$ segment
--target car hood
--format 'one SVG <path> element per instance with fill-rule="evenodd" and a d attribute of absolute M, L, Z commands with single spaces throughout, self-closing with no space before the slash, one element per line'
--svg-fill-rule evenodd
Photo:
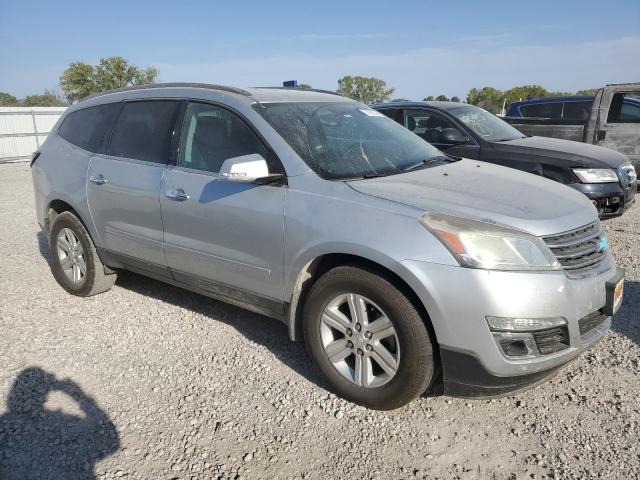
<path fill-rule="evenodd" d="M 549 163 L 555 163 L 559 160 L 570 168 L 584 167 L 589 168 L 610 168 L 617 169 L 623 165 L 629 163 L 629 159 L 624 155 L 611 149 L 589 144 L 554 138 L 532 136 L 503 142 L 492 142 L 491 146 L 498 152 L 518 156 L 526 156 L 530 159 L 536 157 Z"/>
<path fill-rule="evenodd" d="M 597 212 L 589 200 L 582 194 L 562 184 L 531 174 L 500 166 L 472 160 L 463 159 L 452 163 L 390 176 L 347 182 L 351 187 L 361 193 L 414 207 L 420 210 L 441 213 L 503 225 L 541 236 L 554 234 L 577 228 L 597 220 Z"/>

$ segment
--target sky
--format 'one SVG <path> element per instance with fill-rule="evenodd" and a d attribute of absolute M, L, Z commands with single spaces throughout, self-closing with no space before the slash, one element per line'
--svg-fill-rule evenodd
<path fill-rule="evenodd" d="M 393 97 L 419 100 L 428 95 L 464 96 L 471 87 L 493 86 L 502 90 L 516 85 L 541 84 L 549 90 L 566 91 L 598 87 L 608 83 L 640 82 L 640 0 L 580 1 L 567 0 L 505 1 L 431 1 L 325 0 L 321 2 L 285 1 L 164 1 L 57 1 L 0 0 L 0 90 L 21 97 L 48 89 L 58 89 L 58 78 L 73 60 L 95 64 L 103 57 L 119 55 L 139 66 L 154 65 L 160 69 L 160 81 L 206 82 L 239 86 L 272 86 L 293 78 L 317 88 L 336 90 L 337 79 L 345 75 L 376 76 L 396 89 Z"/>

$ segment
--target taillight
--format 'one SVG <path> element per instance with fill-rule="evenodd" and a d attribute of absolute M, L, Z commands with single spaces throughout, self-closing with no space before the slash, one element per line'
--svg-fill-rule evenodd
<path fill-rule="evenodd" d="M 32 167 L 35 162 L 40 155 L 41 153 L 38 151 L 32 153 L 30 163 L 30 167 Z"/>

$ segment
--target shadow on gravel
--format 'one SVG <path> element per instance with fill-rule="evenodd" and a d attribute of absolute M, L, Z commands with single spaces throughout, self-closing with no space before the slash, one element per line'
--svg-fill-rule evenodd
<path fill-rule="evenodd" d="M 41 255 L 47 262 L 50 268 L 52 267 L 52 261 L 49 246 L 48 240 L 44 232 L 40 231 L 37 232 L 37 239 L 39 251 Z"/>
<path fill-rule="evenodd" d="M 277 320 L 230 305 L 184 289 L 129 272 L 120 271 L 116 284 L 121 287 L 135 292 L 194 312 L 227 324 L 234 328 L 248 339 L 269 349 L 279 360 L 310 381 L 322 388 L 328 390 L 328 386 L 315 370 L 304 344 L 290 341 L 286 326 Z"/>
<path fill-rule="evenodd" d="M 95 463 L 115 452 L 120 444 L 116 428 L 106 413 L 102 411 L 92 398 L 85 394 L 77 384 L 69 379 L 57 380 L 55 376 L 39 368 L 29 368 L 22 371 L 17 377 L 8 396 L 7 405 L 8 411 L 0 417 L 0 478 L 4 480 L 25 479 L 56 480 L 60 479 L 79 480 L 90 480 L 95 478 L 94 469 Z M 62 411 L 44 409 L 49 392 L 61 392 L 77 403 L 83 416 L 69 414 Z"/>
<path fill-rule="evenodd" d="M 622 306 L 615 316 L 612 323 L 612 329 L 627 337 L 638 345 L 640 345 L 640 282 L 635 281 L 625 282 L 624 289 L 624 298 Z"/>

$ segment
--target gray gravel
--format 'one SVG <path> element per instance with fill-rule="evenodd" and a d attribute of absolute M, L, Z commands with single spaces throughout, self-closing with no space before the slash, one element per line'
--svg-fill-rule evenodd
<path fill-rule="evenodd" d="M 636 205 L 625 217 L 604 223 L 619 263 L 627 269 L 626 299 L 612 330 L 595 348 L 565 368 L 554 380 L 516 397 L 487 401 L 471 401 L 428 395 L 394 412 L 376 412 L 348 403 L 331 394 L 311 366 L 304 346 L 289 342 L 285 327 L 277 322 L 134 274 L 122 274 L 112 291 L 84 300 L 65 293 L 55 282 L 48 268 L 48 249 L 35 221 L 29 166 L 25 164 L 0 165 L 0 434 L 0 478 L 165 478 L 169 479 L 408 478 L 638 478 L 640 474 L 640 324 L 640 206 Z"/>

